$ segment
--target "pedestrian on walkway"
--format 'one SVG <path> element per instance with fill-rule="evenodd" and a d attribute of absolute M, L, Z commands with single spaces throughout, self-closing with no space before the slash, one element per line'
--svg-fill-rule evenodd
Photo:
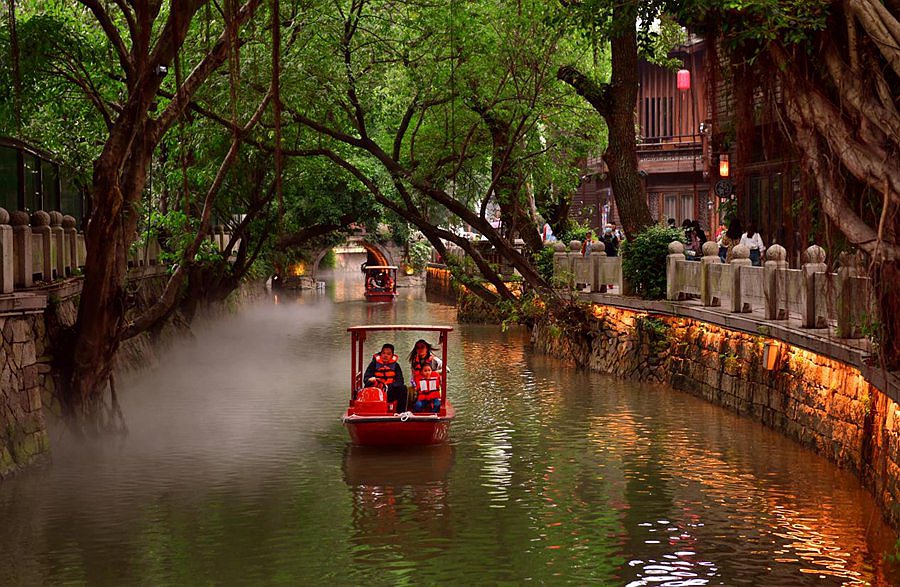
<path fill-rule="evenodd" d="M 740 244 L 747 246 L 750 251 L 750 259 L 753 266 L 761 266 L 761 261 L 765 248 L 760 235 L 756 230 L 755 222 L 748 222 L 747 231 L 741 235 Z"/>

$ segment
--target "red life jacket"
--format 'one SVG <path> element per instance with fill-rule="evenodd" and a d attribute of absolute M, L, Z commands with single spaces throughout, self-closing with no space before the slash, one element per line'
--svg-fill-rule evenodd
<path fill-rule="evenodd" d="M 440 388 L 440 380 L 437 374 L 433 373 L 427 378 L 420 376 L 416 381 L 417 401 L 430 401 L 436 399 L 440 399 L 441 395 Z"/>
<path fill-rule="evenodd" d="M 433 356 L 429 353 L 424 357 L 420 357 L 417 355 L 414 356 L 411 363 L 412 372 L 412 376 L 414 380 L 418 380 L 421 376 L 422 367 L 427 364 L 431 365 L 433 360 Z"/>
<path fill-rule="evenodd" d="M 386 387 L 391 385 L 396 380 L 396 370 L 394 366 L 397 364 L 398 357 L 396 355 L 392 357 L 390 363 L 384 363 L 380 354 L 373 355 L 373 359 L 376 363 L 376 367 L 373 376 Z"/>

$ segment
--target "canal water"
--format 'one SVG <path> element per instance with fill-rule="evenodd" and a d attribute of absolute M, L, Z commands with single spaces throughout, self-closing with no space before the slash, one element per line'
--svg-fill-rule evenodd
<path fill-rule="evenodd" d="M 77 447 L 53 430 L 54 464 L 0 483 L 0 585 L 393 585 L 416 584 L 778 585 L 896 584 L 899 576 L 884 555 L 894 551 L 894 537 L 854 478 L 761 425 L 664 386 L 631 382 L 586 372 L 531 351 L 526 330 L 459 324 L 450 337 L 450 393 L 458 412 L 449 445 L 425 450 L 384 452 L 352 448 L 338 418 L 348 399 L 349 338 L 345 327 L 362 323 L 455 323 L 453 308 L 426 300 L 424 292 L 404 291 L 396 304 L 372 304 L 361 301 L 361 278 L 331 282 L 326 292 L 266 299 L 202 328 L 162 357 L 160 365 L 119 384 L 129 432 L 127 437 Z M 413 346 L 414 334 L 398 333 L 393 340 L 403 355 Z M 370 351 L 390 337 L 377 336 Z"/>

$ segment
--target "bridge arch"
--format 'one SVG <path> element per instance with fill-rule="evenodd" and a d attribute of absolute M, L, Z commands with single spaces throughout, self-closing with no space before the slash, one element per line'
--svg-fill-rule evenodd
<path fill-rule="evenodd" d="M 349 237 L 345 244 L 350 245 L 354 245 L 362 247 L 375 258 L 376 263 L 382 265 L 396 265 L 399 260 L 397 253 L 391 250 L 393 247 L 389 248 L 377 243 L 370 242 L 361 237 Z M 332 247 L 328 247 L 320 250 L 315 257 L 310 274 L 316 280 L 320 262 Z"/>

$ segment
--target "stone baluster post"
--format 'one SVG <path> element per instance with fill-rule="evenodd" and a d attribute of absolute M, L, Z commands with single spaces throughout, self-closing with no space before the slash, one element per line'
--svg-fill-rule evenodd
<path fill-rule="evenodd" d="M 50 230 L 50 214 L 42 210 L 37 210 L 31 217 L 31 235 L 37 235 L 40 241 L 43 254 L 41 258 L 41 276 L 44 281 L 52 281 L 55 277 L 54 272 L 56 268 L 53 265 L 53 241 Z"/>
<path fill-rule="evenodd" d="M 861 263 L 858 254 L 840 253 L 840 267 L 837 272 L 838 289 L 837 304 L 837 321 L 838 335 L 842 338 L 861 338 L 859 322 L 866 307 L 867 297 L 864 288 L 860 287 Z"/>
<path fill-rule="evenodd" d="M 220 252 L 223 251 L 227 242 L 225 238 L 225 226 L 220 224 L 214 226 L 214 231 L 216 239 L 217 250 Z"/>
<path fill-rule="evenodd" d="M 569 280 L 569 287 L 573 287 L 575 284 L 575 260 L 581 256 L 581 247 L 582 245 L 581 241 L 573 240 L 569 242 L 569 251 L 567 255 L 567 271 L 571 276 Z"/>
<path fill-rule="evenodd" d="M 158 241 L 155 237 L 150 239 L 147 246 L 148 252 L 148 263 L 151 265 L 157 265 L 159 261 L 159 245 Z"/>
<path fill-rule="evenodd" d="M 14 288 L 14 268 L 13 230 L 9 223 L 10 219 L 10 215 L 4 208 L 0 207 L 0 293 L 11 293 Z"/>
<path fill-rule="evenodd" d="M 721 264 L 721 260 L 718 254 L 718 246 L 716 242 L 712 241 L 707 241 L 702 245 L 701 270 L 701 281 L 700 285 L 701 297 L 701 303 L 705 306 L 713 306 L 713 297 L 709 274 L 709 264 Z"/>
<path fill-rule="evenodd" d="M 667 300 L 678 300 L 681 292 L 681 286 L 677 270 L 677 262 L 685 260 L 684 252 L 685 248 L 683 243 L 679 241 L 673 241 L 668 246 L 668 253 L 666 263 L 666 278 Z"/>
<path fill-rule="evenodd" d="M 815 273 L 827 273 L 826 254 L 823 248 L 817 245 L 812 245 L 804 251 L 805 263 L 801 266 L 804 272 L 805 302 L 802 326 L 806 328 L 820 328 L 825 326 L 824 319 L 819 320 L 816 315 L 816 304 Z"/>
<path fill-rule="evenodd" d="M 32 235 L 27 212 L 21 211 L 15 211 L 10 216 L 10 223 L 13 229 L 14 273 L 14 283 L 16 287 L 27 288 L 33 285 L 32 256 Z"/>
<path fill-rule="evenodd" d="M 84 263 L 79 263 L 78 254 L 77 231 L 76 227 L 77 221 L 73 216 L 65 215 L 62 220 L 62 225 L 65 236 L 65 243 L 67 267 L 67 275 L 72 275 L 79 266 Z"/>
<path fill-rule="evenodd" d="M 38 235 L 38 240 L 41 244 L 42 252 L 41 272 L 43 281 L 51 281 L 55 278 L 53 273 L 54 269 L 52 255 L 52 244 L 50 224 L 50 216 L 46 211 L 38 210 L 31 215 L 31 229 L 33 235 Z"/>
<path fill-rule="evenodd" d="M 786 258 L 786 250 L 780 245 L 775 244 L 766 249 L 766 261 L 764 265 L 764 280 L 765 314 L 766 318 L 770 320 L 781 320 L 787 318 L 786 312 L 780 312 L 778 308 L 778 300 L 779 290 L 784 288 L 784 286 L 779 286 L 778 281 L 779 270 L 788 269 L 788 264 Z"/>
<path fill-rule="evenodd" d="M 591 252 L 590 256 L 591 270 L 591 291 L 605 293 L 607 290 L 607 284 L 604 275 L 604 265 L 606 258 L 606 254 L 602 245 Z"/>
<path fill-rule="evenodd" d="M 552 245 L 554 250 L 553 257 L 554 278 L 560 283 L 562 283 L 564 278 L 564 274 L 568 271 L 567 267 L 568 261 L 568 256 L 566 252 L 566 246 L 561 242 L 556 242 Z"/>
<path fill-rule="evenodd" d="M 730 311 L 736 313 L 750 312 L 749 304 L 743 304 L 741 286 L 741 267 L 752 266 L 752 262 L 749 258 L 749 248 L 745 245 L 735 245 L 732 250 L 731 260 L 729 262 L 732 266 L 732 301 Z"/>
<path fill-rule="evenodd" d="M 63 217 L 62 213 L 58 211 L 52 211 L 49 213 L 50 219 L 51 247 L 51 264 L 57 278 L 64 278 L 67 274 L 66 268 L 67 266 L 65 240 L 65 233 L 62 225 Z"/>

